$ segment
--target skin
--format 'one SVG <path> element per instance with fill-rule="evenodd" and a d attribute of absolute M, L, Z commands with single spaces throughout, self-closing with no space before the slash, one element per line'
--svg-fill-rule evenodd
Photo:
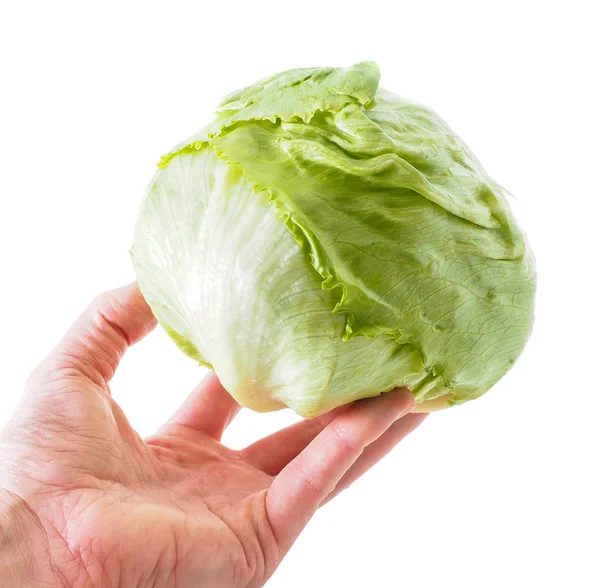
<path fill-rule="evenodd" d="M 19 406 L 0 436 L 0 587 L 204 587 L 260 587 L 266 582 L 317 509 L 355 481 L 421 423 L 425 415 L 411 413 L 414 399 L 405 388 L 290 426 L 238 452 L 221 445 L 221 435 L 240 408 L 211 373 L 158 432 L 144 440 L 134 431 L 110 393 L 109 383 L 127 347 L 140 340 L 155 326 L 155 320 L 135 284 L 98 296 L 28 380 Z"/>

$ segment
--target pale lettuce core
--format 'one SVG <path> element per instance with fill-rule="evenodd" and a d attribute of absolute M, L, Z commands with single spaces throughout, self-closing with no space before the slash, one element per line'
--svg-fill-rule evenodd
<path fill-rule="evenodd" d="M 348 68 L 297 69 L 282 73 L 228 96 L 219 107 L 216 120 L 164 156 L 147 191 L 136 226 L 132 255 L 140 289 L 161 324 L 187 355 L 213 368 L 228 391 L 243 405 L 262 412 L 287 406 L 309 418 L 351 401 L 405 386 L 412 391 L 420 410 L 430 410 L 468 401 L 483 394 L 507 372 L 524 347 L 533 322 L 534 263 L 523 236 L 512 216 L 502 188 L 491 180 L 465 144 L 429 109 L 378 88 L 379 68 L 367 61 Z"/>

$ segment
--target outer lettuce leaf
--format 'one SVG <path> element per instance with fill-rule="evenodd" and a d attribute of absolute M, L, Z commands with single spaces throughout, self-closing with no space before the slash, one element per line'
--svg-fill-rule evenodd
<path fill-rule="evenodd" d="M 150 186 L 139 218 L 133 249 L 133 258 L 141 289 L 161 324 L 187 355 L 214 368 L 226 388 L 241 404 L 262 411 L 289 406 L 304 416 L 312 416 L 358 398 L 376 395 L 399 385 L 420 388 L 430 380 L 417 351 L 409 345 L 398 346 L 393 337 L 381 336 L 373 340 L 361 337 L 344 342 L 345 318 L 331 312 L 336 303 L 335 291 L 321 288 L 321 277 L 311 267 L 295 238 L 269 201 L 268 191 L 258 191 L 236 166 L 229 165 L 208 147 L 181 154 L 157 174 Z"/>

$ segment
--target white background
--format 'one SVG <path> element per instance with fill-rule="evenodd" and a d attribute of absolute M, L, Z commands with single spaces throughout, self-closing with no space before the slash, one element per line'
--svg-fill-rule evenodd
<path fill-rule="evenodd" d="M 269 584 L 269 588 L 328 587 L 593 587 L 600 586 L 598 497 L 600 362 L 597 273 L 600 267 L 600 97 L 596 88 L 600 49 L 592 2 L 366 2 L 281 2 L 231 2 L 10 2 L 0 9 L 0 166 L 0 255 L 1 361 L 0 422 L 8 418 L 26 375 L 95 294 L 134 279 L 128 253 L 138 204 L 160 154 L 205 124 L 221 95 L 277 71 L 297 66 L 346 65 L 369 58 L 380 62 L 383 86 L 432 106 L 467 141 L 491 174 L 515 195 L 514 209 L 536 253 L 539 273 L 536 326 L 528 348 L 510 374 L 487 395 L 474 403 L 432 416 L 425 425 L 362 480 L 318 514 Z M 202 374 L 159 330 L 128 353 L 114 383 L 114 395 L 143 436 L 163 422 Z M 295 419 L 288 411 L 263 416 L 244 411 L 227 433 L 226 442 L 239 447 Z"/>

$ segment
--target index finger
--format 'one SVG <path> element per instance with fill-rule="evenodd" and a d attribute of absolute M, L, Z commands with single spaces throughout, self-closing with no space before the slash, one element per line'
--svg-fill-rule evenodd
<path fill-rule="evenodd" d="M 409 389 L 399 389 L 371 399 L 359 401 L 337 417 L 317 435 L 313 441 L 293 460 L 288 464 L 274 480 L 267 493 L 266 502 L 267 513 L 276 539 L 282 551 L 286 552 L 320 505 L 334 490 L 344 475 L 356 461 L 366 447 L 380 437 L 395 421 L 413 408 L 414 401 Z"/>

